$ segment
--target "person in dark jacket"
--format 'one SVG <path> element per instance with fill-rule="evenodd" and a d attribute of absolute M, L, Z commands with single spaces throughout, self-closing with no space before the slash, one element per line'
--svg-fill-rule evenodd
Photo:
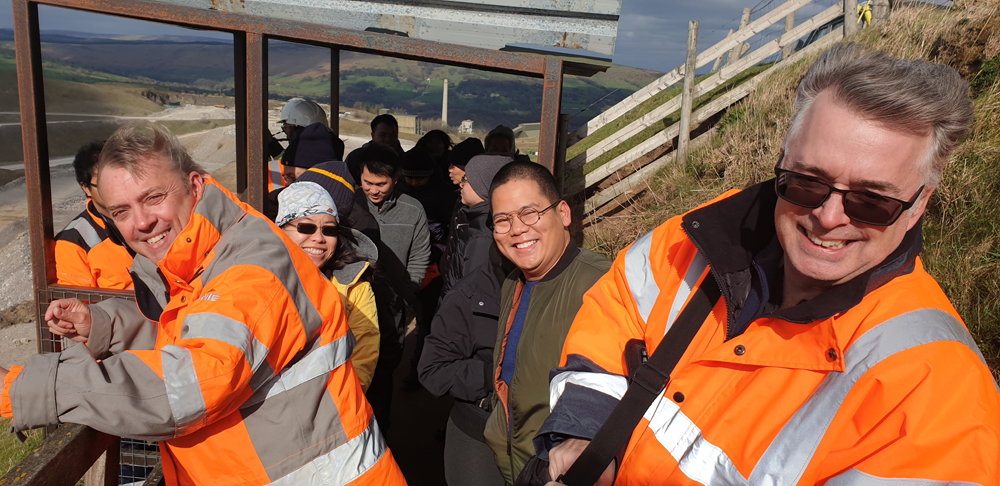
<path fill-rule="evenodd" d="M 418 369 L 421 384 L 435 396 L 451 395 L 455 400 L 447 425 L 444 458 L 446 482 L 451 485 L 469 485 L 503 486 L 504 482 L 483 434 L 490 411 L 493 391 L 492 360 L 500 309 L 500 291 L 504 277 L 517 268 L 502 255 L 494 243 L 489 250 L 489 262 L 479 266 L 459 282 L 454 291 L 444 298 L 431 326 L 431 332 L 426 338 Z"/>
<path fill-rule="evenodd" d="M 455 144 L 447 133 L 441 130 L 431 130 L 422 136 L 416 143 L 416 147 L 422 148 L 428 151 L 442 172 L 447 172 L 450 163 L 449 158 L 451 150 Z"/>
<path fill-rule="evenodd" d="M 488 227 L 489 206 L 489 188 L 495 174 L 505 165 L 511 162 L 512 158 L 506 155 L 487 155 L 483 154 L 472 158 L 466 167 L 466 182 L 462 184 L 462 202 L 464 207 L 460 209 L 460 220 L 467 221 L 464 225 L 460 222 L 456 229 L 455 247 L 448 256 L 442 294 L 446 295 L 456 283 L 467 275 L 471 270 L 487 261 L 489 248 L 493 240 L 492 233 Z"/>
<path fill-rule="evenodd" d="M 367 204 L 362 201 L 356 201 L 354 195 L 356 191 L 356 181 L 349 172 L 345 163 L 328 157 L 338 157 L 336 151 L 331 152 L 328 148 L 328 140 L 299 139 L 298 143 L 289 146 L 286 152 L 296 164 L 293 168 L 301 166 L 306 168 L 298 173 L 298 180 L 307 180 L 318 183 L 329 191 L 335 202 L 343 225 L 361 232 L 379 246 L 381 240 L 378 222 L 367 209 Z M 273 221 L 277 218 L 278 206 L 278 196 L 284 188 L 279 188 L 269 193 L 265 201 L 264 214 Z M 331 138 L 337 138 L 330 133 Z M 340 148 L 341 156 L 344 150 Z"/>
<path fill-rule="evenodd" d="M 429 151 L 417 146 L 406 153 L 401 159 L 401 172 L 403 179 L 399 185 L 399 191 L 418 200 L 424 208 L 427 218 L 431 241 L 431 262 L 437 262 L 443 254 L 447 244 L 448 226 L 450 214 L 458 198 L 436 166 L 436 162 Z"/>
<path fill-rule="evenodd" d="M 431 322 L 437 307 L 443 284 L 437 264 L 446 248 L 448 224 L 451 210 L 455 205 L 456 196 L 442 176 L 431 153 L 418 145 L 406 153 L 401 160 L 401 172 L 403 179 L 399 185 L 399 190 L 419 201 L 425 211 L 430 237 L 431 259 L 423 282 L 417 294 L 417 306 L 416 310 L 417 330 L 416 346 L 410 365 L 410 370 L 403 384 L 405 390 L 416 390 L 420 386 L 417 376 L 417 364 L 421 354 L 424 340 L 430 330 Z"/>
<path fill-rule="evenodd" d="M 612 265 L 607 258 L 577 246 L 568 231 L 572 221 L 570 207 L 560 196 L 554 177 L 540 164 L 516 161 L 507 165 L 495 175 L 490 191 L 494 240 L 502 253 L 519 268 L 507 276 L 501 288 L 501 304 L 491 371 L 496 392 L 484 436 L 506 481 L 512 484 L 535 451 L 532 440 L 549 414 L 549 371 L 558 366 L 563 345 L 572 322 L 583 302 L 583 296 Z"/>

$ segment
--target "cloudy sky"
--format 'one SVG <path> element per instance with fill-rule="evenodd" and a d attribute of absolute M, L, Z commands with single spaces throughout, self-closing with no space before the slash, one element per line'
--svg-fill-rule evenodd
<path fill-rule="evenodd" d="M 731 28 L 737 27 L 743 7 L 755 8 L 753 19 L 780 4 L 783 0 L 713 0 L 691 1 L 669 0 L 623 0 L 614 63 L 664 72 L 683 64 L 686 48 L 688 20 L 699 20 L 699 51 L 723 39 Z M 67 30 L 107 34 L 176 35 L 189 34 L 193 31 L 167 25 L 86 13 L 42 5 L 40 9 L 41 30 Z M 10 0 L 0 0 L 0 28 L 12 28 L 12 13 Z M 804 19 L 831 4 L 833 0 L 814 0 L 814 5 L 807 6 L 797 14 L 797 19 Z M 197 35 L 212 35 L 198 31 Z"/>

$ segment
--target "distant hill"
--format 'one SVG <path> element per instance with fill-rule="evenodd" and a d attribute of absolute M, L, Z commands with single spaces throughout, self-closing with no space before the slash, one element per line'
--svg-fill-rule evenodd
<path fill-rule="evenodd" d="M 441 118 L 443 79 L 450 80 L 449 121 L 454 126 L 464 119 L 472 119 L 478 127 L 487 129 L 501 123 L 510 126 L 539 120 L 542 94 L 542 80 L 435 64 L 346 52 L 341 53 L 340 77 L 341 105 L 362 106 L 371 110 L 383 107 L 431 119 Z M 89 73 L 74 82 L 104 82 L 101 78 L 110 75 L 118 82 L 128 81 L 145 86 L 165 85 L 175 90 L 193 89 L 199 92 L 233 96 L 233 46 L 231 41 L 195 36 L 130 36 L 106 37 L 71 31 L 43 31 L 43 60 L 57 70 Z M 269 97 L 280 100 L 299 96 L 329 102 L 330 58 L 328 49 L 274 41 L 269 44 Z M 563 112 L 572 115 L 571 127 L 575 128 L 658 77 L 660 73 L 613 65 L 608 71 L 589 78 L 566 76 L 564 83 Z M 13 31 L 0 28 L 0 57 L 13 57 Z"/>

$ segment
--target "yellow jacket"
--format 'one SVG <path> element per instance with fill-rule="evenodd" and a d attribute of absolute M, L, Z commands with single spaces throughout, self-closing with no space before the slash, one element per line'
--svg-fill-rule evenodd
<path fill-rule="evenodd" d="M 371 382 L 378 359 L 380 335 L 375 297 L 370 283 L 360 278 L 371 265 L 371 261 L 377 260 L 377 250 L 373 242 L 358 231 L 351 229 L 354 239 L 351 243 L 357 253 L 368 260 L 349 264 L 342 269 L 333 271 L 330 280 L 338 290 L 346 311 L 348 324 L 357 342 L 350 358 L 362 387 L 366 392 Z"/>

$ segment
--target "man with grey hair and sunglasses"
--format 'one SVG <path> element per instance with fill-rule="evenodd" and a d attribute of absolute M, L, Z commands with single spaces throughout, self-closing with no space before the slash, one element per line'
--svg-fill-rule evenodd
<path fill-rule="evenodd" d="M 921 263 L 921 218 L 952 151 L 966 135 L 973 115 L 967 85 L 952 68 L 923 61 L 903 60 L 848 44 L 835 46 L 816 61 L 800 83 L 795 102 L 795 114 L 776 163 L 776 178 L 723 196 L 684 215 L 672 218 L 621 253 L 610 271 L 585 296 L 550 382 L 552 412 L 534 442 L 548 462 L 547 474 L 573 485 L 583 476 L 602 484 L 916 484 L 996 484 L 1000 466 L 1000 394 L 976 345 L 954 307 Z M 610 446 L 597 432 L 620 403 L 638 411 L 620 443 Z M 627 366 L 632 343 L 644 345 L 650 358 L 642 367 Z M 649 400 L 635 402 L 637 385 L 647 386 Z M 676 363 L 662 360 L 675 347 Z M 593 461 L 602 446 L 608 460 Z"/>

